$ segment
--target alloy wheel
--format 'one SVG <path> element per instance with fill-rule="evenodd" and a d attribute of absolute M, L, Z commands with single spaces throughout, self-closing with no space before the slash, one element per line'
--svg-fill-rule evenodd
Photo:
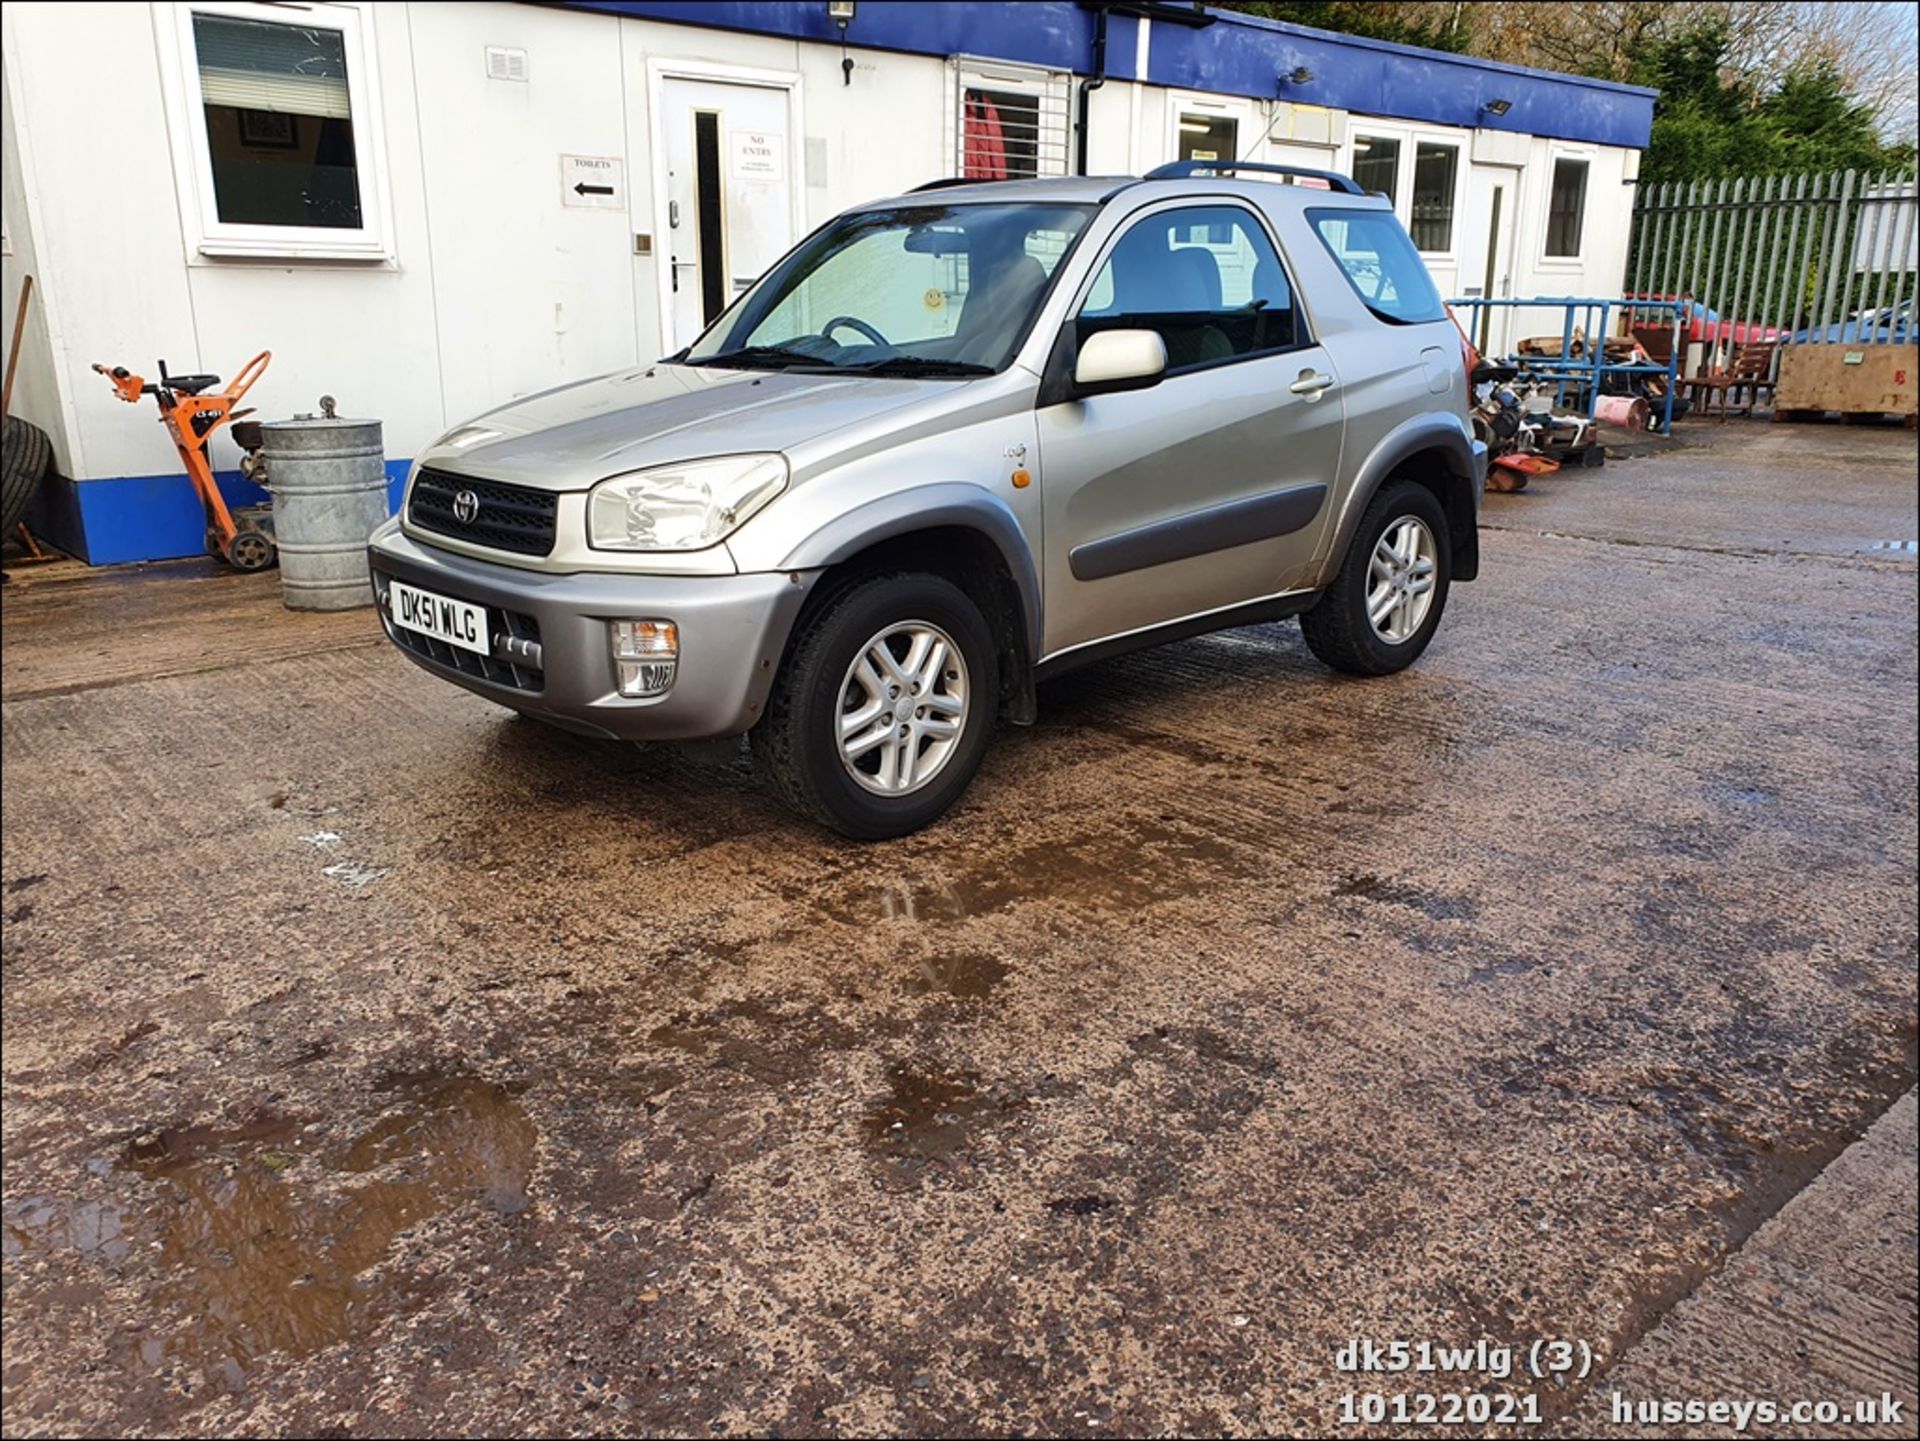
<path fill-rule="evenodd" d="M 967 724 L 969 693 L 967 667 L 959 647 L 944 630 L 923 620 L 894 623 L 871 638 L 859 651 L 844 676 L 836 721 L 838 749 L 843 765 L 859 786 L 878 795 L 903 797 L 931 783 L 955 753 Z"/>

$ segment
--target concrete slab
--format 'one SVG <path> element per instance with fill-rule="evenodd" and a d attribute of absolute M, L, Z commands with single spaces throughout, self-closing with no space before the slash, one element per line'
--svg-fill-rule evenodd
<path fill-rule="evenodd" d="M 1671 1408 L 1736 1402 L 1771 1406 L 1775 1417 L 1738 1426 L 1734 1420 L 1689 1419 L 1685 1432 L 1697 1436 L 1911 1435 L 1920 1423 L 1920 1362 L 1916 1356 L 1915 1256 L 1920 1254 L 1920 1154 L 1916 1154 L 1916 1093 L 1909 1091 L 1807 1188 L 1764 1225 L 1707 1281 L 1626 1354 L 1573 1415 L 1577 1435 L 1650 1437 L 1676 1434 Z M 1792 1407 L 1834 1406 L 1831 1415 L 1812 1411 Z"/>
<path fill-rule="evenodd" d="M 1046 691 L 1038 727 L 1002 735 L 969 799 L 939 828 L 888 846 L 852 846 L 788 819 L 741 769 L 591 743 L 519 722 L 354 634 L 275 615 L 271 581 L 75 580 L 66 600 L 4 604 L 5 1417 L 8 1431 L 931 1433 L 1325 1432 L 1359 1393 L 1485 1392 L 1539 1400 L 1547 1424 L 1571 1429 L 1614 1366 L 1914 1085 L 1916 986 L 1916 565 L 1857 543 L 1914 534 L 1913 439 L 1837 464 L 1831 435 L 1751 430 L 1748 440 L 1608 468 L 1490 501 L 1484 579 L 1458 590 L 1433 650 L 1404 676 L 1356 684 L 1318 669 L 1292 626 L 1261 627 L 1099 666 Z M 1335 1362 L 1355 1337 L 1517 1348 L 1549 1336 L 1586 1342 L 1596 1367 L 1574 1383 L 1344 1373 Z M 1730 1335 L 1721 1356 L 1728 1390 L 1772 1341 Z M 185 674 L 150 643 L 160 633 L 200 658 Z"/>

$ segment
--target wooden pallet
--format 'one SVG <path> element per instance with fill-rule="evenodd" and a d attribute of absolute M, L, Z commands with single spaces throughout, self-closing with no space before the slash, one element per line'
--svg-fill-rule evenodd
<path fill-rule="evenodd" d="M 1855 425 L 1898 421 L 1911 431 L 1920 427 L 1920 412 L 1909 412 L 1903 415 L 1891 412 L 1840 412 L 1800 408 L 1777 408 L 1770 414 L 1773 422 L 1845 424 Z"/>

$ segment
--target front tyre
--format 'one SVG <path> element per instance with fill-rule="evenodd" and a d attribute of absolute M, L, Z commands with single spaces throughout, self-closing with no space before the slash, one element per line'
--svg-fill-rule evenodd
<path fill-rule="evenodd" d="M 1431 492 L 1415 482 L 1400 479 L 1383 487 L 1367 508 L 1340 569 L 1314 606 L 1300 616 L 1302 631 L 1311 651 L 1329 667 L 1349 674 L 1376 676 L 1394 673 L 1411 664 L 1426 649 L 1441 618 L 1450 586 L 1451 544 L 1444 510 Z"/>
<path fill-rule="evenodd" d="M 897 574 L 863 579 L 835 596 L 805 621 L 773 686 L 765 717 L 749 734 L 756 768 L 794 809 L 855 839 L 881 839 L 906 835 L 938 819 L 966 789 L 984 755 L 998 705 L 998 660 L 986 620 L 964 592 L 939 576 Z"/>

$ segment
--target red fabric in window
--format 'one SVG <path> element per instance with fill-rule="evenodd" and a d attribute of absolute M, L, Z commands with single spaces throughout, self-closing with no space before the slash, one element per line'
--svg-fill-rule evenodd
<path fill-rule="evenodd" d="M 963 144 L 964 178 L 975 180 L 996 180 L 1009 178 L 1004 139 L 998 111 L 991 103 L 973 98 L 970 94 L 965 107 L 965 130 Z"/>

